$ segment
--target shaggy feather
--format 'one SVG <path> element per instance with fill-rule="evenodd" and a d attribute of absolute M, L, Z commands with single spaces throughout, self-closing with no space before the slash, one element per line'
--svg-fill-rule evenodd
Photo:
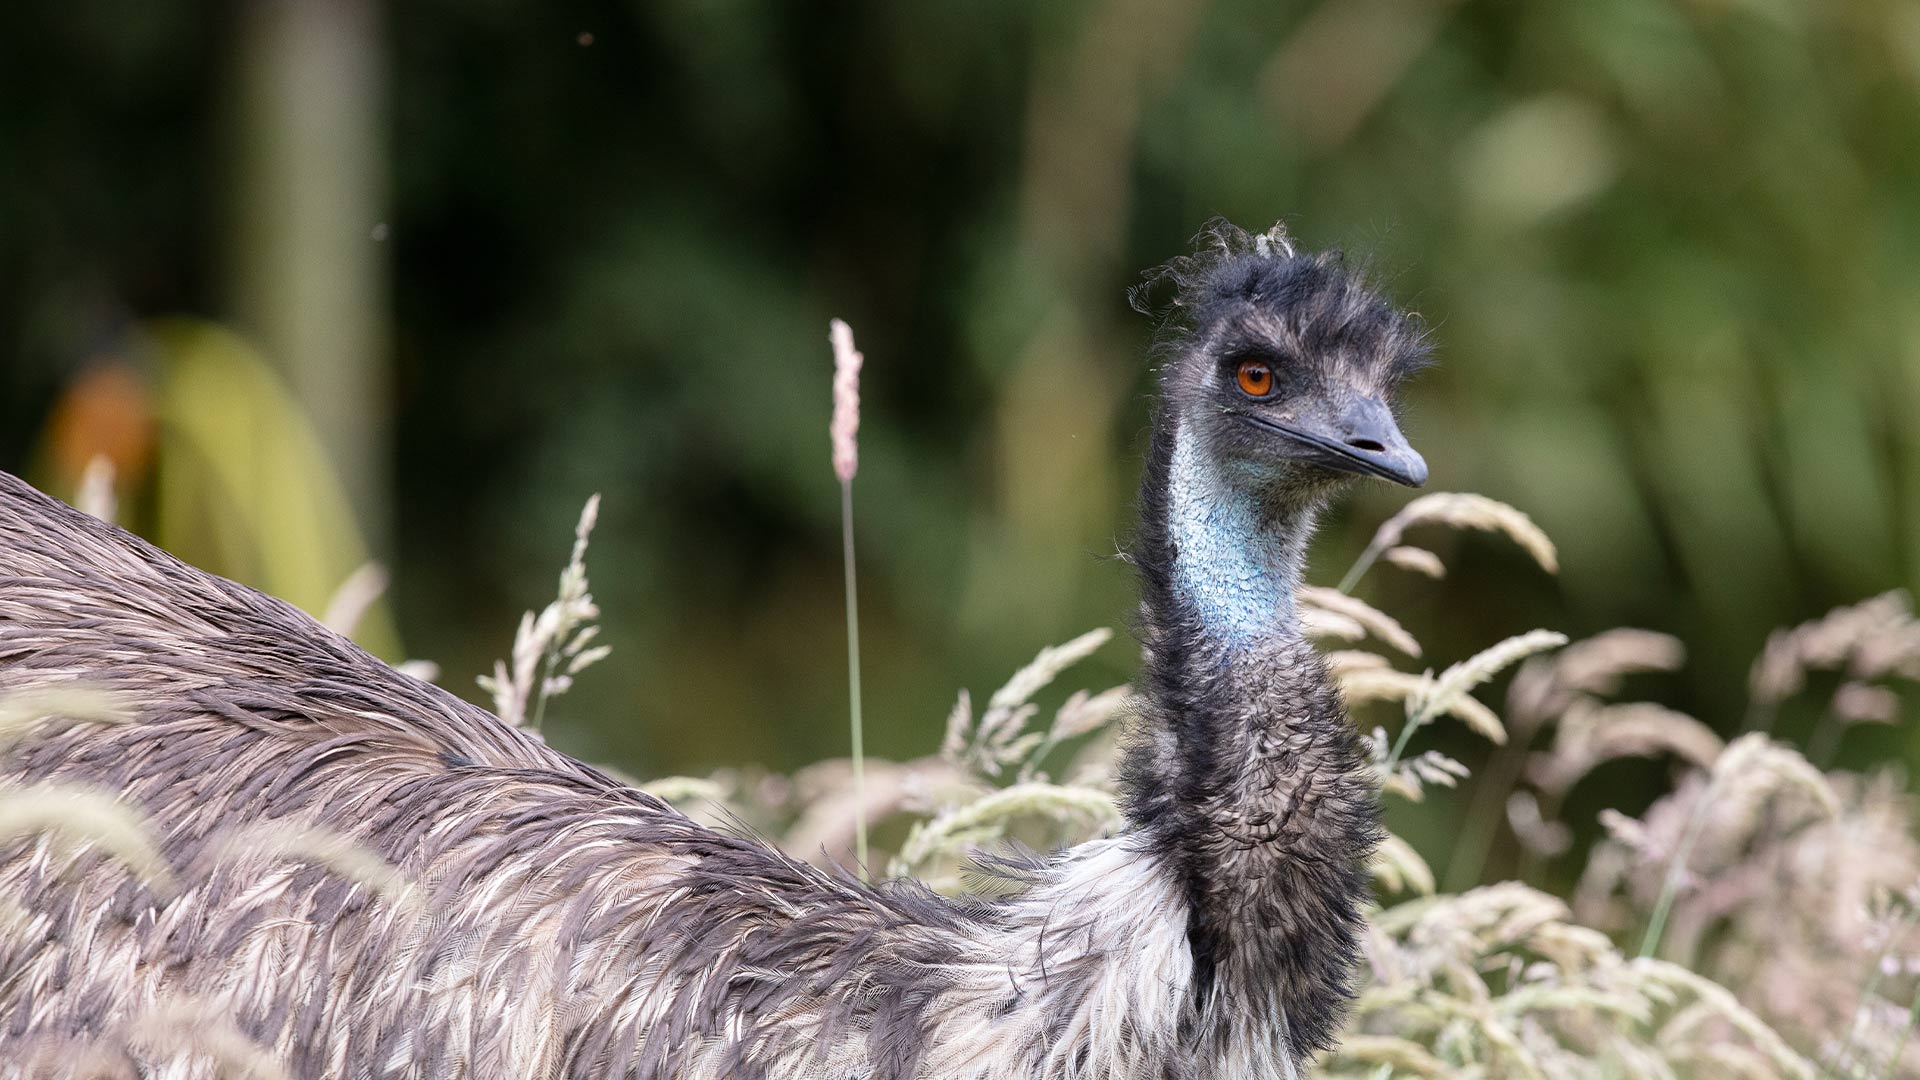
<path fill-rule="evenodd" d="M 180 892 L 160 896 L 114 862 L 40 838 L 0 849 L 0 894 L 22 899 L 32 932 L 0 934 L 0 1060 L 40 1060 L 38 1047 L 111 1046 L 145 1066 L 153 1049 L 128 1027 L 164 1002 L 189 996 L 218 1008 L 248 1040 L 274 1053 L 297 1076 L 582 1076 L 687 1080 L 762 1077 L 1104 1077 L 1160 1075 L 1176 1051 L 1178 1002 L 1189 977 L 1182 901 L 1150 855 L 1121 840 L 1085 845 L 1037 868 L 1028 893 L 1005 902 L 946 901 L 909 882 L 870 886 L 793 861 L 750 839 L 713 832 L 436 688 L 399 674 L 283 603 L 191 569 L 123 532 L 83 516 L 0 473 L 0 692 L 86 683 L 139 703 L 133 724 L 54 724 L 13 746 L 0 771 L 0 792 L 36 781 L 80 782 L 114 792 L 153 821 Z M 412 887 L 396 897 L 328 869 L 221 841 L 235 825 L 331 829 L 383 856 Z"/>

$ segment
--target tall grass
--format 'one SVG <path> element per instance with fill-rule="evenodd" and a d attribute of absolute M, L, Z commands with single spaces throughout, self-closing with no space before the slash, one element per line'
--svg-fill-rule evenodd
<path fill-rule="evenodd" d="M 477 684 L 492 695 L 496 714 L 505 722 L 537 731 L 541 727 L 549 700 L 566 692 L 579 673 L 608 656 L 612 647 L 597 643 L 599 609 L 591 593 L 584 562 L 593 529 L 598 521 L 599 495 L 587 499 L 577 524 L 570 558 L 561 571 L 556 598 L 538 612 L 526 611 L 516 631 L 509 660 L 497 661 L 492 674 L 478 677 Z M 344 588 L 352 588 L 352 577 Z"/>
<path fill-rule="evenodd" d="M 1548 629 L 1519 633 L 1432 672 L 1423 647 L 1391 614 L 1336 588 L 1303 589 L 1305 622 L 1364 727 L 1386 798 L 1418 804 L 1436 787 L 1464 787 L 1471 800 L 1467 831 L 1453 851 L 1430 851 L 1390 834 L 1372 864 L 1375 883 L 1357 1001 L 1339 1048 L 1317 1063 L 1317 1075 L 1345 1080 L 1397 1077 L 1829 1077 L 1868 1080 L 1920 1075 L 1920 846 L 1908 778 L 1894 767 L 1850 772 L 1820 768 L 1799 749 L 1755 730 L 1726 742 L 1700 722 L 1658 702 L 1617 700 L 1627 675 L 1676 669 L 1685 651 L 1668 636 L 1622 629 L 1572 643 Z M 1005 888 L 974 860 L 1010 842 L 1043 849 L 1111 834 L 1122 826 L 1112 775 L 1115 728 L 1131 707 L 1128 687 L 1058 691 L 1055 684 L 1112 640 L 1102 629 L 1041 651 L 977 709 L 962 690 L 939 746 L 915 761 L 889 762 L 860 755 L 857 689 L 853 695 L 853 758 L 813 766 L 780 783 L 742 771 L 644 784 L 664 799 L 711 804 L 802 858 L 852 857 L 949 892 Z M 1901 722 L 1899 686 L 1920 679 L 1920 625 L 1905 594 L 1888 593 L 1773 636 L 1753 672 L 1757 717 L 1825 685 L 1812 672 L 1840 673 L 1824 704 L 1841 740 L 1856 724 Z M 599 655 L 585 561 L 597 504 L 588 501 L 554 603 L 522 619 L 511 654 L 485 682 L 508 718 L 531 722 Z M 0 784 L 0 838 L 105 854 L 167 891 L 175 870 L 157 861 L 150 827 L 103 793 Z M 1555 569 L 1552 544 L 1516 510 L 1475 496 L 1426 496 L 1398 514 L 1346 583 L 1354 588 L 1379 564 L 1445 584 L 1445 560 L 1402 542 L 1412 527 L 1489 529 L 1518 541 L 1545 571 Z M 381 861 L 340 838 L 315 832 L 268 835 L 241 828 L 215 846 L 227 857 L 314 862 L 375 891 L 405 896 L 410 886 Z M 1601 811 L 1602 840 L 1579 851 L 1566 796 L 1611 760 L 1656 757 L 1673 766 L 1673 789 L 1651 804 Z M 49 723 L 130 722 L 121 703 L 83 690 L 0 698 L 0 750 Z M 1420 743 L 1447 719 L 1488 743 L 1488 768 Z M 1481 880 L 1487 850 L 1503 837 L 1528 855 L 1517 880 Z M 125 1039 L 156 1048 L 189 1004 L 130 1022 Z M 42 932 L 45 915 L 0 896 L 0 934 Z M 858 659 L 849 558 L 849 668 L 857 688 Z M 894 839 L 887 851 L 868 847 L 868 815 Z M 188 1038 L 175 1040 L 182 1055 L 234 1052 Z M 1560 896 L 1545 887 L 1572 870 L 1579 884 Z M 1487 691 L 1505 682 L 1501 706 Z"/>
<path fill-rule="evenodd" d="M 1386 796 L 1419 803 L 1433 786 L 1467 786 L 1473 809 L 1442 893 L 1427 853 L 1390 834 L 1372 865 L 1379 895 L 1367 939 L 1362 989 L 1342 1046 L 1319 1063 L 1319 1076 L 1346 1078 L 1490 1076 L 1594 1078 L 1702 1076 L 1887 1078 L 1920 1074 L 1910 1030 L 1920 1009 L 1920 855 L 1903 775 L 1891 768 L 1864 775 L 1822 771 L 1798 749 L 1754 733 L 1727 743 L 1696 719 L 1656 702 L 1614 701 L 1626 675 L 1678 668 L 1685 650 L 1667 635 L 1619 629 L 1574 644 L 1549 629 L 1517 634 L 1434 672 L 1400 668 L 1424 651 L 1397 619 L 1341 589 L 1303 589 L 1304 618 L 1360 720 L 1388 706 L 1399 713 L 1369 736 Z M 1115 721 L 1128 712 L 1128 688 L 1071 692 L 1049 715 L 1037 698 L 1111 637 L 1098 630 L 1040 653 L 976 711 L 963 690 L 936 755 L 906 763 L 866 761 L 883 790 L 848 801 L 835 793 L 853 774 L 831 762 L 809 769 L 789 787 L 717 778 L 733 813 L 816 858 L 823 816 L 877 806 L 905 828 L 886 865 L 946 891 L 999 887 L 972 860 L 1010 841 L 1044 849 L 1110 834 L 1121 826 L 1111 773 Z M 1804 689 L 1809 669 L 1846 670 L 1842 700 L 1920 677 L 1920 631 L 1903 596 L 1893 593 L 1776 637 L 1755 675 L 1775 701 Z M 1415 526 L 1483 530 L 1510 537 L 1546 572 L 1558 569 L 1554 545 L 1522 512 L 1481 496 L 1442 494 L 1418 498 L 1386 525 L 1343 583 L 1349 591 L 1380 563 L 1443 582 L 1447 568 L 1438 553 L 1403 543 Z M 1618 808 L 1600 815 L 1608 836 L 1585 853 L 1571 849 L 1574 824 L 1560 818 L 1569 790 L 1621 757 L 1662 757 L 1675 767 L 1676 787 L 1635 818 Z M 1490 743 L 1491 775 L 1417 741 L 1445 717 Z M 1481 881 L 1487 851 L 1502 833 L 1526 853 L 1527 880 Z M 1544 891 L 1548 868 L 1584 858 L 1579 887 L 1566 897 Z M 1504 710 L 1477 696 L 1506 678 Z M 768 789 L 802 792 L 796 798 L 765 799 Z"/>
<path fill-rule="evenodd" d="M 859 420 L 858 378 L 865 357 L 854 346 L 851 329 L 845 322 L 835 318 L 830 325 L 830 339 L 835 361 L 833 388 L 834 407 L 830 430 L 833 463 L 841 494 L 841 519 L 849 684 L 850 738 L 855 807 L 856 861 L 863 876 L 867 873 L 868 862 L 863 723 L 862 712 L 856 564 L 853 529 L 852 484 L 858 468 L 857 435 Z"/>

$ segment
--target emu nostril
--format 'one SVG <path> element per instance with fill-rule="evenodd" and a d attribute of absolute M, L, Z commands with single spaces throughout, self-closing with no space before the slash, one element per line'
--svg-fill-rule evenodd
<path fill-rule="evenodd" d="M 1377 441 L 1365 438 L 1355 438 L 1347 440 L 1347 445 L 1362 451 L 1372 453 L 1381 453 L 1385 451 L 1384 445 Z"/>

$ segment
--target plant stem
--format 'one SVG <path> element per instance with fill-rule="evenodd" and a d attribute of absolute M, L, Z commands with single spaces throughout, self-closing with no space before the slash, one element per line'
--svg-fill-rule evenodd
<path fill-rule="evenodd" d="M 1670 865 L 1638 954 L 1641 959 L 1651 957 L 1658 947 L 1679 889 L 1686 872 L 1686 865 L 1693 847 L 1704 830 L 1717 785 L 1709 784 L 1703 793 L 1688 823 L 1687 829 Z"/>
<path fill-rule="evenodd" d="M 1422 713 L 1408 716 L 1391 750 L 1382 766 L 1383 772 L 1390 772 L 1395 764 L 1400 760 L 1415 731 L 1427 722 L 1423 709 Z"/>
<path fill-rule="evenodd" d="M 851 482 L 842 482 L 842 521 L 850 702 L 851 759 L 855 790 L 855 834 L 856 858 L 863 881 L 868 876 L 868 856 L 864 766 L 856 576 Z"/>
<path fill-rule="evenodd" d="M 1920 920 L 1920 905 L 1914 905 L 1907 910 L 1896 931 L 1891 933 L 1875 959 L 1861 992 L 1853 1021 L 1849 1028 L 1846 1038 L 1833 1060 L 1843 1063 L 1854 1047 L 1860 1034 L 1862 1011 L 1876 994 L 1885 974 L 1885 965 L 1896 944 L 1904 940 Z M 1920 1014 L 1920 992 L 1917 992 L 1913 1007 L 1910 1011 L 1907 1032 L 1903 1032 L 1900 1046 L 1903 1052 L 1907 1036 Z M 1897 1051 L 1892 1059 L 1896 1064 L 1900 1055 Z M 1823 1066 L 1822 1075 L 1828 1070 Z"/>
<path fill-rule="evenodd" d="M 1550 859 L 1529 847 L 1524 849 L 1515 875 L 1520 881 L 1527 882 L 1538 880 Z M 1565 795 L 1542 792 L 1539 797 L 1539 808 L 1542 821 L 1559 821 L 1563 817 Z"/>
<path fill-rule="evenodd" d="M 1807 741 L 1805 757 L 1824 772 L 1829 767 L 1838 750 L 1848 725 L 1830 708 L 1822 712 Z"/>
<path fill-rule="evenodd" d="M 1460 839 L 1448 863 L 1444 891 L 1458 893 L 1478 884 L 1509 797 L 1517 787 L 1532 733 L 1529 729 L 1524 740 L 1516 733 L 1509 743 L 1496 749 L 1487 767 L 1481 774 L 1466 816 Z"/>
<path fill-rule="evenodd" d="M 1920 990 L 1916 990 L 1908 1012 L 1906 1022 L 1888 1062 L 1887 1080 L 1895 1080 L 1905 1048 L 1916 1025 L 1920 1023 Z"/>
<path fill-rule="evenodd" d="M 1349 593 L 1377 560 L 1384 550 L 1383 546 L 1374 541 L 1367 547 L 1349 570 L 1340 583 L 1337 590 L 1342 593 Z"/>
<path fill-rule="evenodd" d="M 531 729 L 537 731 L 541 729 L 548 697 L 547 689 L 557 668 L 560 657 L 559 646 L 557 642 L 548 650 L 541 666 L 540 682 L 533 692 L 535 700 L 533 715 L 527 725 Z"/>

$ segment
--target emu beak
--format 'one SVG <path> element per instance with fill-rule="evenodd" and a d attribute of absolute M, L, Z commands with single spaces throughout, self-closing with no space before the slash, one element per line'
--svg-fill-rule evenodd
<path fill-rule="evenodd" d="M 1424 458 L 1407 443 L 1386 403 L 1376 399 L 1360 398 L 1347 405 L 1335 419 L 1298 423 L 1283 423 L 1259 414 L 1242 414 L 1249 420 L 1278 433 L 1312 451 L 1311 458 L 1323 467 L 1377 477 L 1412 487 L 1423 486 L 1429 474 Z"/>
<path fill-rule="evenodd" d="M 1362 397 L 1346 409 L 1333 427 L 1338 447 L 1329 447 L 1340 460 L 1328 461 L 1335 467 L 1372 475 L 1410 487 L 1422 487 L 1428 478 L 1428 469 L 1423 457 L 1408 444 L 1391 411 L 1383 401 Z"/>

